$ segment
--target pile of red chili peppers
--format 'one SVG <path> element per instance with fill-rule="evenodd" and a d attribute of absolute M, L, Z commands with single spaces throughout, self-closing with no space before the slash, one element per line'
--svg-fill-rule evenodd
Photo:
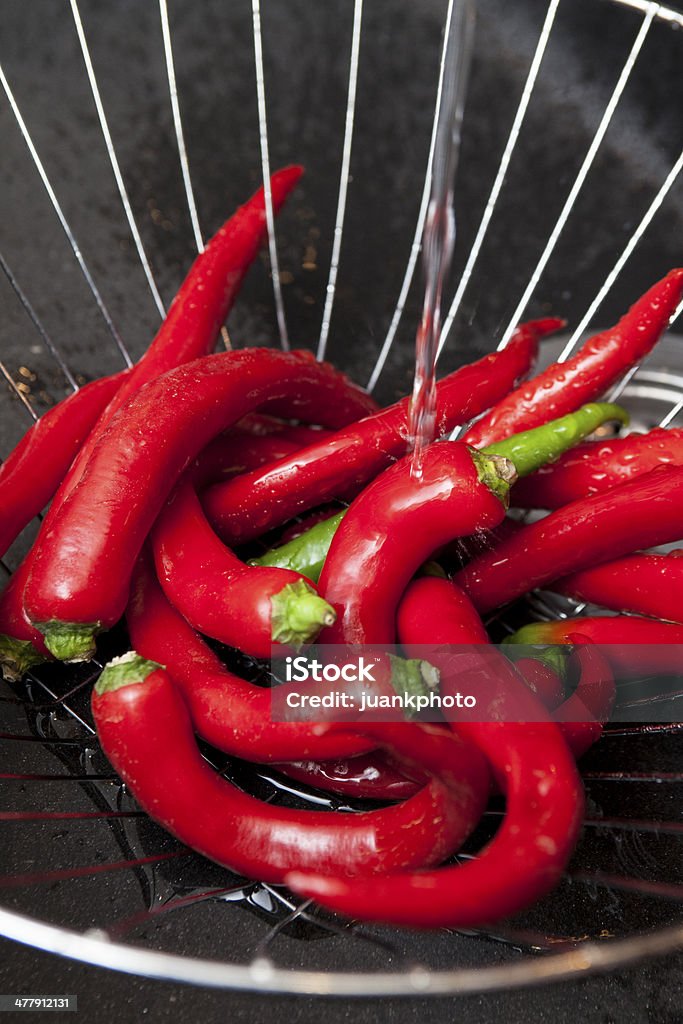
<path fill-rule="evenodd" d="M 628 422 L 624 411 L 599 399 L 655 346 L 682 297 L 683 269 L 673 270 L 641 297 L 616 326 L 588 340 L 572 359 L 533 375 L 540 339 L 564 326 L 557 318 L 521 324 L 505 349 L 462 368 L 438 382 L 436 426 L 439 442 L 427 447 L 417 478 L 406 450 L 408 398 L 383 409 L 342 374 L 304 351 L 249 349 L 212 354 L 221 327 L 266 231 L 262 189 L 225 223 L 194 263 L 150 349 L 131 370 L 89 384 L 42 416 L 1 466 L 0 547 L 4 553 L 35 514 L 49 505 L 34 545 L 0 597 L 0 655 L 6 677 L 14 680 L 44 660 L 84 661 L 94 654 L 97 635 L 125 617 L 132 650 L 106 667 L 94 689 L 91 706 L 102 748 L 143 809 L 184 843 L 235 872 L 288 887 L 350 916 L 414 927 L 470 927 L 515 913 L 556 886 L 574 849 L 584 809 L 576 760 L 598 739 L 615 699 L 614 671 L 668 671 L 666 654 L 634 662 L 619 644 L 683 643 L 683 623 L 671 590 L 683 586 L 682 552 L 659 554 L 642 550 L 683 539 L 683 432 L 674 430 L 586 441 L 606 420 Z M 488 715 L 457 714 L 440 722 L 273 721 L 269 692 L 231 671 L 209 639 L 266 660 L 275 646 L 290 653 L 312 643 L 400 645 L 404 658 L 380 657 L 376 663 L 383 691 L 437 681 L 442 695 L 474 687 Z M 557 659 L 543 655 L 508 661 L 491 643 L 481 616 L 541 586 L 617 613 L 527 626 L 512 639 L 537 645 L 565 644 L 575 683 L 570 690 Z M 287 810 L 247 795 L 214 770 L 200 754 L 197 737 L 234 757 L 275 766 L 301 784 L 378 803 L 359 813 Z M 473 832 L 495 789 L 506 797 L 504 823 L 475 857 L 444 866 Z M 300 167 L 274 173 L 270 186 L 276 212 L 299 181 Z M 509 506 L 549 512 L 527 525 L 506 515 Z M 277 546 L 248 561 L 255 542 L 273 530 Z M 470 423 L 462 441 L 442 440 L 455 427 Z M 429 666 L 419 656 L 423 645 L 435 645 Z M 604 656 L 601 644 L 615 644 L 615 663 Z M 457 547 L 461 560 L 454 570 L 447 555 Z"/>

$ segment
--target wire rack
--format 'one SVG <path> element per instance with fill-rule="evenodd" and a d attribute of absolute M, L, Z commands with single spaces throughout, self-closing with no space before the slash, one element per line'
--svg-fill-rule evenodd
<path fill-rule="evenodd" d="M 105 659 L 126 648 L 125 636 L 115 631 L 103 640 L 97 661 L 80 667 L 48 666 L 27 675 L 20 685 L 0 687 L 0 833 L 4 847 L 0 881 L 0 933 L 42 949 L 127 972 L 222 988 L 333 995 L 444 995 L 531 985 L 613 968 L 683 946 L 680 795 L 682 723 L 611 726 L 581 764 L 589 801 L 583 836 L 559 890 L 526 913 L 489 930 L 420 934 L 348 922 L 295 899 L 281 888 L 235 877 L 179 845 L 140 811 L 99 750 L 89 711 L 89 690 Z M 540 238 L 547 239 L 513 308 L 496 308 L 484 333 L 506 341 L 515 323 L 537 300 L 539 282 L 580 215 L 584 185 L 594 179 L 604 143 L 644 51 L 655 32 L 683 27 L 683 13 L 667 5 L 631 0 L 596 4 L 634 30 L 621 65 L 609 69 L 612 86 L 574 171 L 560 183 L 561 200 Z M 497 166 L 493 168 L 460 266 L 442 337 L 444 361 L 463 337 L 471 344 L 482 307 L 477 275 L 506 195 L 515 159 L 562 13 L 560 0 L 528 6 L 537 33 Z M 339 152 L 327 278 L 316 304 L 318 356 L 336 355 L 333 314 L 344 321 L 343 243 L 352 205 L 354 126 L 363 112 L 357 105 L 366 20 L 362 0 L 348 0 L 335 10 L 348 42 Z M 49 171 L 39 143 L 46 133 L 23 109 L 1 64 L 0 78 L 14 130 L 22 135 L 35 174 L 67 242 L 86 289 L 106 335 L 100 355 L 103 370 L 112 354 L 128 365 L 133 359 L 102 292 L 103 267 L 85 256 L 72 220 L 60 202 L 60 173 Z M 137 202 L 128 185 L 100 82 L 78 0 L 68 0 L 75 44 L 71 55 L 85 78 L 129 233 L 126 239 L 159 316 L 165 311 Z M 427 130 L 419 201 L 393 308 L 386 314 L 382 336 L 361 324 L 368 389 L 377 388 L 385 371 L 409 362 L 411 299 L 428 199 L 434 135 Z M 674 216 L 669 207 L 683 164 L 683 150 L 656 181 L 647 180 L 639 210 L 625 223 L 623 241 L 593 259 L 606 267 L 601 287 L 579 297 L 586 310 L 559 353 L 566 358 L 607 301 L 658 216 Z M 683 359 L 671 335 L 652 358 L 615 388 L 639 427 L 683 424 Z M 204 235 L 185 135 L 194 113 L 183 106 L 175 68 L 183 59 L 166 0 L 159 0 L 158 21 L 175 147 L 195 249 L 202 251 Z M 22 349 L 37 358 L 44 351 L 73 390 L 81 383 L 77 348 L 54 340 L 53 323 L 61 335 L 59 302 L 49 305 L 50 319 L 36 311 L 33 278 L 15 273 L 14 260 L 0 254 L 0 267 L 36 338 Z M 263 798 L 298 806 L 324 805 L 352 812 L 362 807 L 301 788 L 270 770 L 257 770 L 205 749 L 216 769 Z M 273 135 L 265 28 L 258 0 L 254 0 L 241 25 L 251 22 L 258 148 L 263 179 L 268 181 Z M 28 356 L 19 368 L 4 360 L 0 366 L 9 388 L 2 412 L 11 425 L 23 408 L 26 426 L 37 413 L 39 387 Z M 267 193 L 272 308 L 266 314 L 284 348 L 289 346 L 287 278 Z M 581 608 L 536 594 L 524 608 L 538 617 L 576 614 Z M 425 68 L 435 120 L 442 84 L 437 45 Z M 493 833 L 502 809 L 491 807 L 465 858 Z M 28 542 L 24 537 L 2 568 L 8 574 Z M 266 303 L 267 277 L 248 298 Z M 435 6 L 443 25 L 451 17 L 451 2 Z M 89 209 L 83 223 L 95 225 L 98 213 Z M 317 238 L 307 226 L 307 256 Z"/>

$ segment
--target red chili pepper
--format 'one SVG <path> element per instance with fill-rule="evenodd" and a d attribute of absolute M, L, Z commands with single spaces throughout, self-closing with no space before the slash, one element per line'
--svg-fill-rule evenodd
<path fill-rule="evenodd" d="M 408 397 L 399 402 L 266 470 L 248 474 L 207 490 L 202 499 L 209 519 L 227 543 L 235 545 L 253 539 L 302 512 L 335 498 L 349 496 L 406 451 Z M 441 435 L 487 408 L 528 372 L 536 355 L 539 337 L 557 329 L 562 321 L 542 319 L 520 327 L 506 350 L 488 356 L 449 375 L 437 385 L 437 433 Z"/>
<path fill-rule="evenodd" d="M 626 611 L 675 622 L 683 622 L 683 549 L 663 554 L 639 553 L 572 574 L 552 584 L 552 590 L 587 603 L 618 611 Z"/>
<path fill-rule="evenodd" d="M 88 438 L 57 497 L 59 506 L 80 480 L 90 455 L 112 418 L 144 385 L 176 367 L 208 354 L 213 350 L 221 327 L 229 313 L 246 272 L 257 255 L 267 231 L 263 188 L 261 188 L 225 222 L 194 261 L 155 337 L 139 362 L 133 367 Z M 300 179 L 304 169 L 298 166 L 291 166 L 274 173 L 271 178 L 274 211 L 278 211 Z"/>
<path fill-rule="evenodd" d="M 125 608 L 132 570 L 138 553 L 169 492 L 181 474 L 206 444 L 250 411 L 270 399 L 288 400 L 297 417 L 335 426 L 357 416 L 359 409 L 367 408 L 368 397 L 328 364 L 317 363 L 310 353 L 284 353 L 264 348 L 208 356 L 173 370 L 148 384 L 114 419 L 92 453 L 78 487 L 68 497 L 35 547 L 31 574 L 24 592 L 24 607 L 30 621 L 45 635 L 47 648 L 62 660 L 80 660 L 92 655 L 94 634 L 116 623 Z"/>
<path fill-rule="evenodd" d="M 238 789 L 209 767 L 196 746 L 190 717 L 179 690 L 160 666 L 133 655 L 131 660 L 120 659 L 103 673 L 93 692 L 92 709 L 103 751 L 144 810 L 179 839 L 205 856 L 241 874 L 267 882 L 282 883 L 287 872 L 295 868 L 314 868 L 319 871 L 368 874 L 437 863 L 454 851 L 477 820 L 486 797 L 487 775 L 483 760 L 477 760 L 470 746 L 441 731 L 410 725 L 404 741 L 412 756 L 420 758 L 428 770 L 447 768 L 458 777 L 458 789 L 434 777 L 419 794 L 402 804 L 357 815 L 334 815 L 326 812 L 296 811 L 264 803 Z"/>
<path fill-rule="evenodd" d="M 492 648 L 482 646 L 482 655 L 498 679 L 489 695 L 501 714 L 527 712 L 531 722 L 522 726 L 509 722 L 456 722 L 452 727 L 468 737 L 485 753 L 506 791 L 507 813 L 503 825 L 486 849 L 473 862 L 428 873 L 394 875 L 375 880 L 372 892 L 361 880 L 351 882 L 295 873 L 286 878 L 287 886 L 349 916 L 415 927 L 468 927 L 514 913 L 548 891 L 557 882 L 571 853 L 579 828 L 583 805 L 581 785 L 572 759 L 556 727 L 546 720 L 543 708 L 520 680 L 513 667 Z M 440 669 L 442 694 L 467 689 L 467 682 L 458 672 L 452 674 L 449 654 L 439 657 L 438 646 L 467 643 L 469 639 L 467 624 L 472 626 L 471 638 L 476 645 L 480 631 L 473 611 L 455 589 L 449 602 L 446 581 L 433 578 L 416 581 L 414 598 L 404 616 L 399 615 L 399 639 L 408 651 L 414 645 L 434 644 L 434 664 Z M 477 693 L 486 704 L 486 664 L 478 672 L 474 656 L 471 667 L 477 676 Z M 431 600 L 436 589 L 447 598 L 445 607 Z"/>
<path fill-rule="evenodd" d="M 525 429 L 533 427 L 564 414 L 599 397 L 632 366 L 636 364 L 649 352 L 666 329 L 683 293 L 683 267 L 673 270 L 644 294 L 615 326 L 587 340 L 575 356 L 563 363 L 554 363 L 531 380 L 510 393 L 474 425 L 463 438 L 466 442 L 480 448 Z"/>
<path fill-rule="evenodd" d="M 573 502 L 524 528 L 491 551 L 478 556 L 456 575 L 455 580 L 468 594 L 477 609 L 482 613 L 505 604 L 536 587 L 542 586 L 573 571 L 618 557 L 638 549 L 676 541 L 683 535 L 683 467 L 662 466 L 611 491 Z"/>
<path fill-rule="evenodd" d="M 328 878 L 319 873 L 290 872 L 284 880 L 290 889 L 350 917 L 413 927 L 471 927 L 515 913 L 551 890 L 560 878 L 578 835 L 583 809 L 582 787 L 572 758 L 556 725 L 548 721 L 522 725 L 509 722 L 459 723 L 456 730 L 473 741 L 505 780 L 507 814 L 495 837 L 473 861 L 430 871 L 387 874 L 368 882 L 364 879 Z M 514 703 L 524 703 L 534 717 L 542 716 L 542 707 L 519 680 Z M 442 679 L 442 693 L 460 688 L 460 680 Z M 393 750 L 401 752 L 402 736 L 397 730 L 392 737 Z M 412 641 L 422 644 L 426 636 L 420 634 Z"/>
<path fill-rule="evenodd" d="M 257 254 L 266 230 L 263 194 L 262 188 L 217 233 L 194 263 L 148 351 L 129 373 L 81 448 L 55 496 L 41 529 L 41 538 L 48 534 L 60 509 L 81 478 L 90 455 L 101 435 L 116 411 L 141 387 L 167 370 L 211 351 L 219 330 L 229 311 L 245 272 Z M 33 570 L 33 554 L 29 554 L 0 598 L 0 657 L 4 670 L 13 675 L 42 660 L 45 648 L 23 609 L 24 589 Z M 274 208 L 278 210 L 301 176 L 302 168 L 291 167 L 275 173 L 271 180 Z"/>
<path fill-rule="evenodd" d="M 130 371 L 124 371 L 113 376 L 92 381 L 51 408 L 35 423 L 0 466 L 0 489 L 2 493 L 2 505 L 0 509 L 0 555 L 4 554 L 22 530 L 50 501 L 85 439 L 101 413 Z"/>
<path fill-rule="evenodd" d="M 489 637 L 478 613 L 465 593 L 449 580 L 425 576 L 412 581 L 401 598 L 396 618 L 398 637 L 415 637 L 423 630 L 426 644 L 431 644 L 430 632 L 434 622 L 430 616 L 446 617 L 448 621 L 448 644 L 490 644 Z"/>
<path fill-rule="evenodd" d="M 277 762 L 305 757 L 336 758 L 353 755 L 347 779 L 342 779 L 342 770 L 327 762 L 307 771 L 292 769 L 293 777 L 343 795 L 389 800 L 412 796 L 421 786 L 401 776 L 377 750 L 370 757 L 361 754 L 368 749 L 368 741 L 353 733 L 317 735 L 315 727 L 303 722 L 272 722 L 270 691 L 246 682 L 226 669 L 219 659 L 166 600 L 155 577 L 151 561 L 141 556 L 135 575 L 131 600 L 127 612 L 127 621 L 132 642 L 147 658 L 164 661 L 183 693 L 197 732 L 206 740 L 225 752 L 256 762 Z M 288 775 L 290 765 L 277 763 L 278 770 Z"/>
<path fill-rule="evenodd" d="M 543 467 L 516 485 L 511 493 L 511 505 L 523 508 L 556 509 L 578 498 L 604 492 L 646 473 L 662 465 L 683 465 L 683 429 L 668 429 L 656 428 L 645 434 L 634 434 L 605 441 L 589 441 L 564 454 L 555 462 Z"/>
<path fill-rule="evenodd" d="M 180 482 L 155 524 L 151 537 L 158 578 L 168 598 L 195 629 L 253 657 L 268 659 L 275 644 L 288 645 L 296 649 L 312 642 L 323 627 L 333 625 L 336 616 L 332 608 L 320 596 L 313 585 L 300 574 L 286 569 L 247 566 L 220 541 L 207 521 L 196 493 L 190 481 L 186 479 Z"/>
<path fill-rule="evenodd" d="M 31 561 L 27 557 L 14 572 L 0 595 L 0 661 L 3 677 L 11 682 L 21 678 L 30 668 L 52 657 L 44 643 L 42 635 L 28 621 L 23 610 L 23 597 Z"/>
<path fill-rule="evenodd" d="M 566 620 L 528 624 L 516 632 L 507 642 L 532 645 L 561 644 L 569 642 L 569 634 L 577 634 L 586 638 L 595 645 L 600 645 L 601 653 L 606 657 L 618 680 L 661 674 L 680 674 L 683 639 L 683 626 L 630 615 L 626 616 L 613 616 L 577 617 Z"/>
<path fill-rule="evenodd" d="M 320 577 L 320 590 L 337 612 L 337 623 L 322 633 L 322 643 L 393 643 L 396 610 L 401 597 L 413 575 L 432 553 L 453 539 L 497 526 L 504 518 L 509 485 L 519 472 L 529 471 L 576 439 L 576 421 L 601 421 L 607 415 L 622 414 L 618 407 L 591 405 L 569 417 L 510 438 L 493 449 L 478 452 L 456 441 L 432 445 L 424 455 L 424 467 L 416 477 L 411 457 L 404 458 L 386 470 L 355 499 L 335 532 Z"/>
<path fill-rule="evenodd" d="M 246 429 L 235 433 L 231 431 L 218 437 L 199 454 L 186 472 L 195 484 L 227 478 L 231 474 L 253 469 L 295 451 L 299 445 L 289 440 L 291 434 L 284 429 L 277 433 L 253 435 Z M 0 653 L 3 675 L 10 680 L 18 680 L 32 667 L 52 657 L 43 642 L 42 635 L 29 624 L 23 612 L 23 595 L 31 564 L 30 558 L 26 558 L 16 571 L 0 597 Z"/>
<path fill-rule="evenodd" d="M 591 403 L 570 414 L 530 431 L 523 432 L 479 452 L 486 456 L 503 456 L 511 461 L 519 475 L 530 473 L 591 433 L 607 419 L 617 419 L 627 423 L 628 415 L 618 406 L 607 403 Z M 298 570 L 317 583 L 335 531 L 347 513 L 345 509 L 309 528 L 306 533 L 251 560 L 250 564 L 278 566 Z M 481 529 L 476 537 L 484 537 L 489 548 L 492 539 Z M 462 545 L 467 546 L 467 538 Z"/>
<path fill-rule="evenodd" d="M 423 455 L 420 479 L 412 476 L 413 462 L 408 456 L 380 474 L 355 500 L 335 533 L 320 578 L 320 590 L 337 613 L 337 622 L 321 634 L 321 643 L 393 644 L 397 605 L 411 578 L 433 551 L 458 536 L 493 527 L 504 518 L 506 495 L 514 469 L 508 460 L 476 452 L 457 441 L 431 445 Z"/>
<path fill-rule="evenodd" d="M 227 753 L 259 763 L 293 761 L 303 758 L 337 758 L 366 753 L 370 747 L 368 741 L 352 732 L 321 737 L 308 722 L 276 722 L 272 720 L 270 690 L 247 682 L 228 670 L 203 640 L 170 604 L 158 584 L 151 561 L 142 556 L 136 567 L 126 618 L 132 644 L 144 657 L 164 664 L 183 693 L 196 730 L 206 741 Z"/>

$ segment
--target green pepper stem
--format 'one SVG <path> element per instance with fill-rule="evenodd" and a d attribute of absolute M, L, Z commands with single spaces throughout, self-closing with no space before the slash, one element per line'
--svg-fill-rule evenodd
<path fill-rule="evenodd" d="M 134 651 L 130 651 L 123 655 L 115 658 L 105 666 L 94 687 L 95 691 L 98 695 L 115 691 L 125 686 L 141 683 L 153 672 L 165 667 L 155 662 L 144 658 Z"/>
<path fill-rule="evenodd" d="M 508 508 L 510 487 L 517 478 L 517 474 L 514 463 L 506 457 L 496 454 L 489 454 L 489 450 L 482 450 L 470 449 L 471 455 L 481 482 L 500 500 L 504 507 Z"/>
<path fill-rule="evenodd" d="M 286 586 L 271 597 L 271 609 L 272 639 L 274 644 L 284 644 L 297 650 L 315 640 L 322 628 L 333 625 L 336 620 L 336 614 L 332 606 L 321 597 L 312 587 L 302 579 Z"/>
<path fill-rule="evenodd" d="M 86 661 L 92 658 L 96 651 L 95 638 L 101 627 L 101 623 L 69 623 L 55 620 L 43 623 L 32 623 L 43 636 L 46 647 L 57 660 L 69 662 L 77 662 Z"/>
<path fill-rule="evenodd" d="M 581 441 L 605 422 L 614 420 L 626 425 L 629 421 L 628 413 L 620 406 L 610 403 L 589 403 L 570 414 L 488 446 L 482 452 L 504 456 L 512 461 L 520 477 L 526 476 L 544 465 L 557 459 L 561 454 Z"/>

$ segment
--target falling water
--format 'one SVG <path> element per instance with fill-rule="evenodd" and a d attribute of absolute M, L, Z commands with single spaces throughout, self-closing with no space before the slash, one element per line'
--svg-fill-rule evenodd
<path fill-rule="evenodd" d="M 441 301 L 443 286 L 450 265 L 455 239 L 455 218 L 453 208 L 453 182 L 458 160 L 465 95 L 473 41 L 474 25 L 474 8 L 470 0 L 450 0 L 445 29 L 447 39 L 439 83 L 440 95 L 432 172 L 430 203 L 422 241 L 422 260 L 425 289 L 422 317 L 417 333 L 414 383 L 408 421 L 410 449 L 413 453 L 412 475 L 420 480 L 422 473 L 422 461 L 424 450 L 435 437 L 436 417 L 436 398 L 435 375 L 441 325 Z"/>

